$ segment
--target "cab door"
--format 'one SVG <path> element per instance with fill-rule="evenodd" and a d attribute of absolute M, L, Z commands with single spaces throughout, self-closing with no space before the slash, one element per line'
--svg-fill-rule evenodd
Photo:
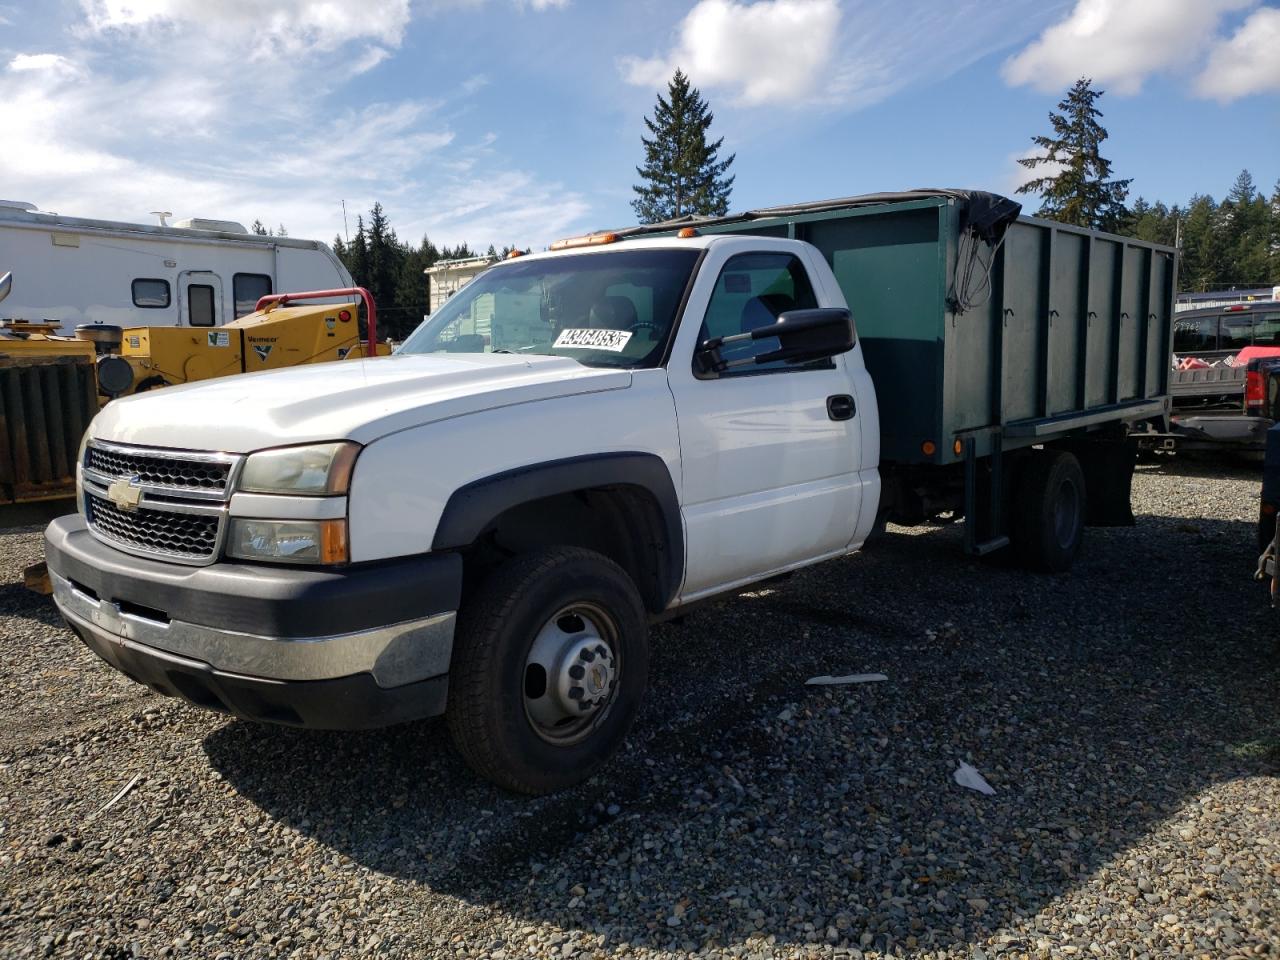
<path fill-rule="evenodd" d="M 222 282 L 219 275 L 210 271 L 189 270 L 179 273 L 179 325 L 194 327 L 220 327 L 225 321 L 222 293 Z"/>
<path fill-rule="evenodd" d="M 686 525 L 687 573 L 681 600 L 685 601 L 847 550 L 856 532 L 863 485 L 860 477 L 862 441 L 854 387 L 843 356 L 801 366 L 773 363 L 712 374 L 700 372 L 693 363 L 696 346 L 710 336 L 729 336 L 771 324 L 782 311 L 820 306 L 805 249 L 793 243 L 747 238 L 719 242 L 710 248 L 681 323 L 668 367 L 668 378 L 676 405 L 682 464 L 682 502 Z M 777 340 L 767 339 L 740 345 L 725 361 L 776 350 Z"/>

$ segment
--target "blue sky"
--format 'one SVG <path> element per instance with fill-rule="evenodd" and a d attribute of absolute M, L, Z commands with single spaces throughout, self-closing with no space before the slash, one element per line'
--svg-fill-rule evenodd
<path fill-rule="evenodd" d="M 629 205 L 643 117 L 677 64 L 689 72 L 712 105 L 725 153 L 737 153 L 733 209 L 919 186 L 969 186 L 1009 192 L 1023 176 L 1015 163 L 1073 78 L 1091 74 L 1105 90 L 1106 153 L 1137 194 L 1181 203 L 1198 191 L 1221 197 L 1242 167 L 1269 193 L 1280 177 L 1280 4 L 1249 0 L 629 0 L 30 0 L 0 0 L 0 195 L 67 214 L 147 221 L 149 211 L 285 224 L 293 235 L 329 240 L 342 229 L 342 200 L 352 216 L 380 199 L 402 239 L 543 246 L 557 236 L 634 221 Z"/>

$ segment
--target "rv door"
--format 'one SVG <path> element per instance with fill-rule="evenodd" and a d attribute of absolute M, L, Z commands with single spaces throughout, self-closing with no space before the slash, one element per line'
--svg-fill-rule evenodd
<path fill-rule="evenodd" d="M 194 327 L 209 327 L 220 326 L 224 321 L 221 279 L 218 274 L 208 271 L 184 271 L 179 274 L 179 324 Z"/>

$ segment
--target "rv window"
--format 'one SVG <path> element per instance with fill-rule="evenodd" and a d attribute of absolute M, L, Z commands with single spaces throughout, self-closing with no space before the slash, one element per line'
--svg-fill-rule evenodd
<path fill-rule="evenodd" d="M 214 299 L 214 287 L 209 285 L 190 284 L 188 288 L 188 302 L 189 322 L 191 326 L 213 326 L 215 322 Z"/>
<path fill-rule="evenodd" d="M 168 308 L 170 304 L 170 288 L 168 280 L 139 278 L 132 281 L 132 301 L 135 306 L 141 308 Z"/>
<path fill-rule="evenodd" d="M 245 273 L 236 273 L 233 277 L 233 289 L 235 304 L 235 316 L 238 318 L 253 312 L 259 299 L 272 293 L 272 280 L 269 275 Z"/>

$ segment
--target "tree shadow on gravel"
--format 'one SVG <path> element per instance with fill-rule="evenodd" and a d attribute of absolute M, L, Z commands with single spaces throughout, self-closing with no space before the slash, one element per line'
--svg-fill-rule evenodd
<path fill-rule="evenodd" d="M 5 616 L 53 626 L 60 625 L 62 621 L 51 597 L 38 594 L 28 589 L 22 583 L 0 584 L 0 612 Z"/>
<path fill-rule="evenodd" d="M 1210 479 L 1228 478 L 1260 483 L 1263 465 L 1260 459 L 1251 459 L 1242 455 L 1222 453 L 1196 453 L 1198 454 L 1158 455 L 1139 463 L 1137 469 L 1139 473 L 1154 473 L 1160 475 Z"/>
<path fill-rule="evenodd" d="M 1135 529 L 1089 531 L 1087 550 L 1072 573 L 1051 579 L 962 558 L 956 529 L 888 537 L 873 550 L 695 612 L 683 624 L 654 630 L 653 689 L 626 749 L 605 772 L 575 791 L 541 800 L 508 796 L 477 780 L 450 749 L 443 723 L 429 722 L 368 734 L 320 734 L 227 723 L 204 741 L 212 766 L 262 810 L 364 866 L 529 921 L 585 930 L 619 943 L 688 950 L 772 934 L 782 943 L 840 942 L 882 949 L 938 949 L 983 940 L 1018 917 L 1030 916 L 1079 884 L 1213 784 L 1274 769 L 1271 752 L 1238 748 L 1274 728 L 1278 667 L 1273 614 L 1246 570 L 1254 531 L 1248 523 L 1195 520 L 1196 534 L 1174 521 L 1143 517 Z M 807 676 L 866 671 L 888 673 L 887 684 L 805 688 Z M 960 759 L 973 763 L 998 791 L 989 797 L 961 789 L 950 778 Z M 1116 896 L 1139 898 L 1138 887 L 1122 885 Z"/>

